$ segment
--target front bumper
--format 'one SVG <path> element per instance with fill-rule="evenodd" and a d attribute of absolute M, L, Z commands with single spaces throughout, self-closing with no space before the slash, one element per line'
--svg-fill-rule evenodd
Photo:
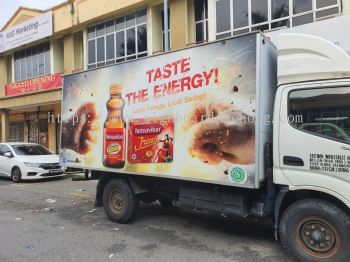
<path fill-rule="evenodd" d="M 49 178 L 56 177 L 60 177 L 64 176 L 64 172 L 60 169 L 48 169 L 48 170 L 41 168 L 28 167 L 27 169 L 26 167 L 26 172 L 22 172 L 22 179 L 25 180 L 32 180 Z"/>

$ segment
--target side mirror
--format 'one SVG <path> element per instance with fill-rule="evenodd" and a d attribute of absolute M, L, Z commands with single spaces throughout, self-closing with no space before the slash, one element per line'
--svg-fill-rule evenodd
<path fill-rule="evenodd" d="M 12 158 L 13 156 L 14 155 L 10 152 L 5 152 L 4 155 L 5 157 Z"/>

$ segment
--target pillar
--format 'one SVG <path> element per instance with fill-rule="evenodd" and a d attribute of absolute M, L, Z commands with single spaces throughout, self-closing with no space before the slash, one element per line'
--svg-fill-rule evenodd
<path fill-rule="evenodd" d="M 208 0 L 208 41 L 215 41 L 216 39 L 216 30 L 215 15 L 216 17 L 215 11 L 216 9 L 215 4 L 216 6 L 216 1 L 214 0 Z"/>
<path fill-rule="evenodd" d="M 1 113 L 1 141 L 4 142 L 8 142 L 9 138 L 9 110 L 5 109 L 4 109 L 0 111 Z"/>
<path fill-rule="evenodd" d="M 187 8 L 187 0 L 177 0 L 175 1 L 170 1 L 170 46 L 172 50 L 186 47 L 188 42 L 187 35 L 188 37 L 188 29 L 187 25 L 188 21 L 187 13 L 188 15 Z"/>
<path fill-rule="evenodd" d="M 64 74 L 69 74 L 73 72 L 74 68 L 74 38 L 72 34 L 69 34 L 64 36 L 63 44 L 64 60 Z"/>
<path fill-rule="evenodd" d="M 350 15 L 350 0 L 343 0 L 342 3 L 343 8 L 342 12 L 343 10 L 343 15 Z"/>
<path fill-rule="evenodd" d="M 0 56 L 0 97 L 4 97 L 5 95 L 5 86 L 7 83 L 7 67 L 6 60 L 4 56 Z"/>

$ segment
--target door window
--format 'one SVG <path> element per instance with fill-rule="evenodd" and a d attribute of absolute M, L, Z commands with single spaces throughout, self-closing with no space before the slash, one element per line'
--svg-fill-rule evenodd
<path fill-rule="evenodd" d="M 292 91 L 289 95 L 289 105 L 288 122 L 294 127 L 302 131 L 326 138 L 349 144 L 350 144 L 350 87 L 339 87 L 335 88 L 323 88 Z"/>

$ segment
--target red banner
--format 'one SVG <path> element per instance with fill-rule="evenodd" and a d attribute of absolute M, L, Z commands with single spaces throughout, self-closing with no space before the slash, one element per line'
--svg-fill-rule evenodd
<path fill-rule="evenodd" d="M 46 90 L 51 89 L 61 88 L 62 86 L 62 75 L 60 74 L 52 74 L 40 77 L 22 81 L 14 83 L 10 83 L 6 85 L 6 96 L 11 96 L 21 94 L 34 92 Z"/>

